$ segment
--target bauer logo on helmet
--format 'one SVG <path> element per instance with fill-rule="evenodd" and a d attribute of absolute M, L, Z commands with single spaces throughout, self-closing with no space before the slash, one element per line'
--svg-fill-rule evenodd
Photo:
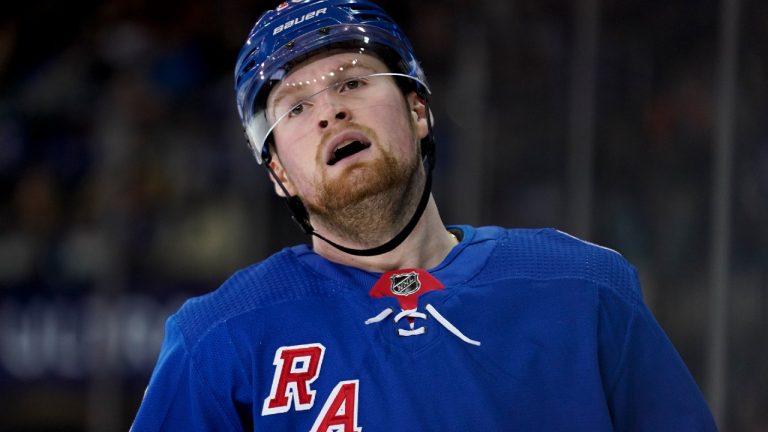
<path fill-rule="evenodd" d="M 322 8 L 317 10 L 310 12 L 302 16 L 288 21 L 284 23 L 277 26 L 273 31 L 273 36 L 293 26 L 309 20 L 316 18 L 321 15 L 326 13 L 327 8 Z"/>

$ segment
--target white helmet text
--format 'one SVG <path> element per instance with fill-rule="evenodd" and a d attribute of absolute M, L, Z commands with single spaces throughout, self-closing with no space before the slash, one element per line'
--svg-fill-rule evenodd
<path fill-rule="evenodd" d="M 273 36 L 283 31 L 288 29 L 293 26 L 309 20 L 316 18 L 321 15 L 326 13 L 326 8 L 322 8 L 317 10 L 310 12 L 302 16 L 286 22 L 277 26 L 273 31 Z"/>

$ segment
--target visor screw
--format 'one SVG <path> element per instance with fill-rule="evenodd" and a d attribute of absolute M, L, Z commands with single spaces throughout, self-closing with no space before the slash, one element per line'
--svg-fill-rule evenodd
<path fill-rule="evenodd" d="M 290 41 L 286 44 L 286 48 L 290 49 L 294 49 L 293 48 L 295 44 L 295 42 L 294 41 Z"/>
<path fill-rule="evenodd" d="M 329 32 L 329 28 L 327 27 L 323 27 L 318 30 L 320 34 L 327 35 Z"/>

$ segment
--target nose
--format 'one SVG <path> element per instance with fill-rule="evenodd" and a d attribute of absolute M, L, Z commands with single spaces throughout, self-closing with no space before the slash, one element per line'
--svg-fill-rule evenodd
<path fill-rule="evenodd" d="M 337 120 L 342 120 L 346 119 L 348 116 L 346 109 L 341 111 L 338 111 L 333 117 Z M 330 121 L 323 119 L 319 121 L 319 126 L 324 129 L 328 127 Z"/>
<path fill-rule="evenodd" d="M 325 129 L 333 122 L 338 121 L 342 121 L 351 119 L 351 112 L 347 106 L 339 101 L 333 101 L 335 102 L 328 101 L 328 107 L 321 115 L 318 124 L 321 129 Z"/>

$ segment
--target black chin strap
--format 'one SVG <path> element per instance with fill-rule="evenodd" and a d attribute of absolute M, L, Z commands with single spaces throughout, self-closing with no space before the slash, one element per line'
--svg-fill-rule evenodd
<path fill-rule="evenodd" d="M 292 214 L 293 219 L 305 234 L 313 235 L 339 250 L 348 254 L 359 256 L 373 256 L 383 254 L 396 248 L 408 237 L 418 222 L 427 206 L 431 192 L 432 177 L 435 155 L 435 144 L 430 117 L 427 113 L 428 134 L 422 143 L 423 162 L 426 176 L 424 188 L 418 204 L 413 215 L 401 231 L 390 240 L 383 244 L 369 249 L 356 249 L 347 247 L 334 242 L 315 231 L 310 222 L 308 212 L 298 196 L 291 196 L 269 164 L 270 160 L 264 160 L 263 164 L 281 189 L 286 197 L 285 201 Z"/>

